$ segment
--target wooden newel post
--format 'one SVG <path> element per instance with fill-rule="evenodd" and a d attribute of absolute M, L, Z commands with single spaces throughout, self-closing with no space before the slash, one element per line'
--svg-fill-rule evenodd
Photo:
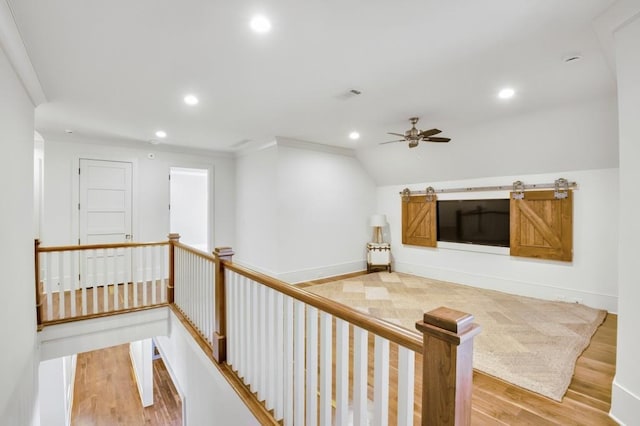
<path fill-rule="evenodd" d="M 213 342 L 213 357 L 219 363 L 226 362 L 226 305 L 225 282 L 224 266 L 222 261 L 231 261 L 234 253 L 231 247 L 216 247 L 213 253 L 215 260 L 215 318 Z"/>
<path fill-rule="evenodd" d="M 474 317 L 470 314 L 443 307 L 424 313 L 423 321 L 416 322 L 416 328 L 423 333 L 423 385 L 422 408 L 422 425 L 435 426 L 466 426 L 471 424 L 471 404 L 473 369 L 472 365 L 473 353 L 473 339 L 480 331 L 480 327 L 473 323 Z"/>
<path fill-rule="evenodd" d="M 177 233 L 171 233 L 168 235 L 169 243 L 169 277 L 167 287 L 167 303 L 171 304 L 174 303 L 174 294 L 175 272 L 175 243 L 179 243 L 180 235 Z"/>
<path fill-rule="evenodd" d="M 41 292 L 40 285 L 40 276 L 39 251 L 39 247 L 40 243 L 39 239 L 34 239 L 34 254 L 35 276 L 34 274 L 35 282 L 36 311 L 37 319 L 37 323 L 39 329 L 42 323 L 42 313 L 43 305 Z"/>

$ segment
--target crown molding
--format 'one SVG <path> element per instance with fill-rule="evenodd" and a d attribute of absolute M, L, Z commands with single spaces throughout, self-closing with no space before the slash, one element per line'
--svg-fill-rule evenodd
<path fill-rule="evenodd" d="M 619 0 L 614 3 L 593 21 L 593 27 L 603 49 L 604 55 L 610 68 L 615 76 L 616 72 L 615 47 L 615 34 L 618 30 L 636 19 L 640 18 L 640 3 L 636 0 Z"/>
<path fill-rule="evenodd" d="M 7 0 L 0 0 L 0 46 L 5 53 L 14 70 L 21 81 L 35 107 L 47 101 L 45 94 L 41 86 L 39 79 L 31 61 L 18 28 L 16 24 L 13 12 Z"/>
<path fill-rule="evenodd" d="M 288 147 L 302 149 L 316 151 L 352 157 L 356 157 L 356 152 L 354 149 L 331 145 L 322 144 L 314 142 L 304 141 L 286 137 L 276 136 L 276 142 L 278 146 Z"/>

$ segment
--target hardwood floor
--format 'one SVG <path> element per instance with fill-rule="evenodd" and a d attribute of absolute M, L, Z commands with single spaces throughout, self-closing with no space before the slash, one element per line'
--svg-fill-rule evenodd
<path fill-rule="evenodd" d="M 520 424 L 549 425 L 613 425 L 617 424 L 608 415 L 611 404 L 611 387 L 615 372 L 616 350 L 617 314 L 608 314 L 606 320 L 598 329 L 593 337 L 590 345 L 578 359 L 575 372 L 568 390 L 562 402 L 556 402 L 479 372 L 474 372 L 473 404 L 472 421 L 473 425 Z"/>
<path fill-rule="evenodd" d="M 472 425 L 613 425 L 617 424 L 608 415 L 611 404 L 611 389 L 615 370 L 616 356 L 617 314 L 608 314 L 604 322 L 596 331 L 589 346 L 577 360 L 575 372 L 568 390 L 561 403 L 557 402 L 478 371 L 474 371 L 472 406 Z M 421 366 L 422 360 L 419 353 L 416 357 L 416 387 L 414 424 L 420 425 L 420 391 L 422 370 Z M 390 424 L 395 424 L 395 395 L 390 394 L 389 416 Z M 303 288 L 348 277 L 344 276 L 304 283 Z M 373 343 L 370 337 L 369 346 L 369 366 L 373 365 Z M 391 364 L 395 365 L 397 352 L 391 344 Z M 390 372 L 390 384 L 398 379 L 393 367 Z M 372 371 L 370 371 L 369 384 L 373 383 Z M 368 398 L 373 399 L 372 388 Z"/>
<path fill-rule="evenodd" d="M 147 408 L 142 407 L 130 362 L 128 345 L 120 345 L 114 347 L 78 354 L 71 423 L 76 426 L 139 425 L 158 425 L 177 426 L 182 425 L 182 404 L 164 364 L 161 359 L 153 361 L 154 387 L 154 404 Z"/>

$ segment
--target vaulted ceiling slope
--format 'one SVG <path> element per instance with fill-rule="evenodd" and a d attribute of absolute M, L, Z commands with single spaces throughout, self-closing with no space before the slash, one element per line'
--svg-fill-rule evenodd
<path fill-rule="evenodd" d="M 439 127 L 455 138 L 455 128 L 466 128 L 506 116 L 611 95 L 616 88 L 591 22 L 609 6 L 613 0 L 465 0 L 444 2 L 435 0 L 379 1 L 285 1 L 256 3 L 252 1 L 168 0 L 7 0 L 48 101 L 36 110 L 36 127 L 46 136 L 63 137 L 65 129 L 72 129 L 76 138 L 101 137 L 140 141 L 153 140 L 155 131 L 162 128 L 168 135 L 163 143 L 215 150 L 232 150 L 243 141 L 263 142 L 279 136 L 361 149 L 389 140 L 386 131 L 404 131 L 411 116 L 420 116 L 422 128 Z M 267 34 L 256 34 L 249 29 L 249 21 L 256 12 L 270 17 L 273 29 Z M 508 105 L 494 96 L 505 84 L 515 87 L 518 95 Z M 201 102 L 193 108 L 181 102 L 187 92 L 196 94 Z M 583 60 L 564 64 L 563 56 L 580 52 Z M 362 135 L 356 143 L 346 136 L 354 129 Z M 362 91 L 360 96 L 344 96 L 351 89 Z"/>

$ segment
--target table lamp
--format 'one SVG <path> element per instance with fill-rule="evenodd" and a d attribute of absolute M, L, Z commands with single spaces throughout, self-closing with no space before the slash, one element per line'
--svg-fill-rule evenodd
<path fill-rule="evenodd" d="M 383 243 L 382 232 L 382 227 L 386 226 L 386 216 L 383 214 L 375 214 L 370 217 L 370 226 L 374 228 L 373 235 L 373 243 Z"/>

